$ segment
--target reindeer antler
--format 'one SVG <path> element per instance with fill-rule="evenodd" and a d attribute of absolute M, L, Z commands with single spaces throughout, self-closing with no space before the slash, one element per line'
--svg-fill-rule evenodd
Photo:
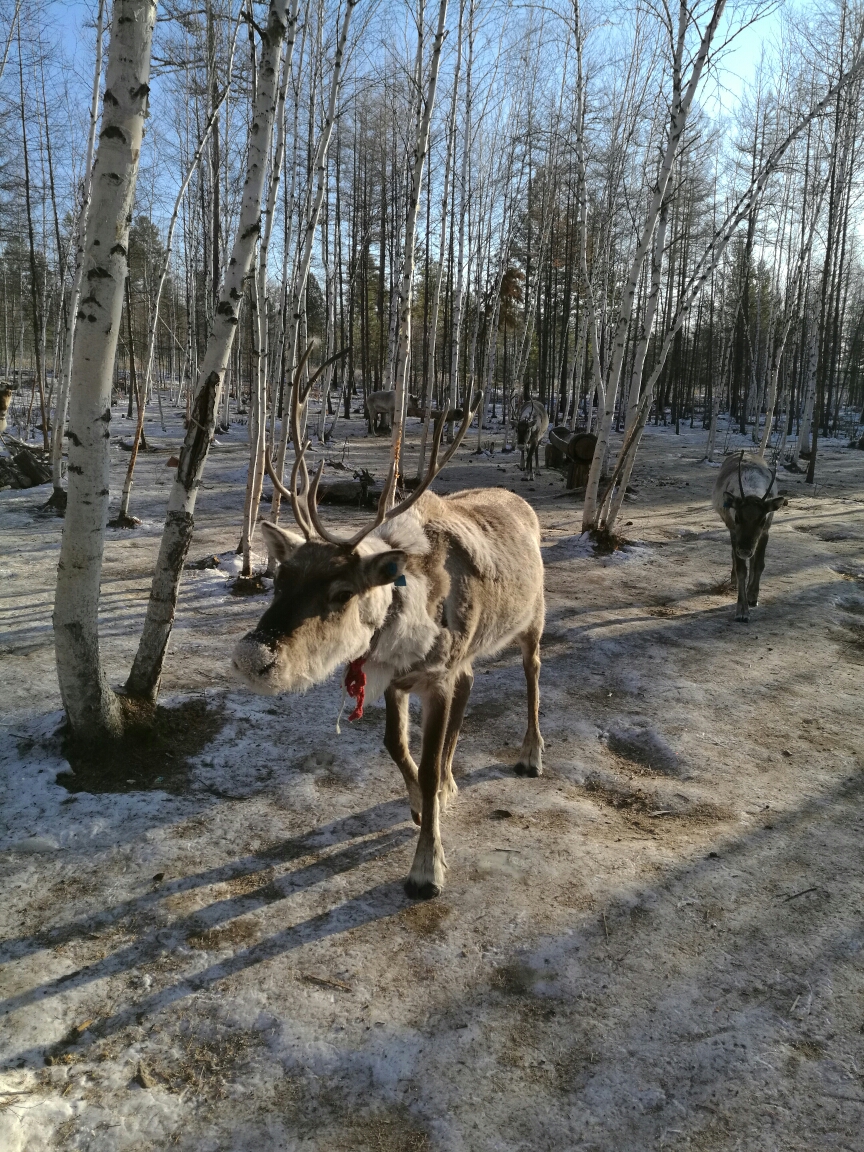
<path fill-rule="evenodd" d="M 422 481 L 406 499 L 387 512 L 387 507 L 396 484 L 396 462 L 391 462 L 387 479 L 380 497 L 375 518 L 348 539 L 339 538 L 325 527 L 318 513 L 316 500 L 318 488 L 324 467 L 322 460 L 309 484 L 304 457 L 310 441 L 298 448 L 292 475 L 292 490 L 296 489 L 293 480 L 299 468 L 303 471 L 305 486 L 302 496 L 296 496 L 297 505 L 309 519 L 309 532 L 295 511 L 295 516 L 308 541 L 313 530 L 321 539 L 351 551 L 367 536 L 382 524 L 402 514 L 415 503 L 453 456 L 460 445 L 479 407 L 480 401 L 472 408 L 473 388 L 467 399 L 460 428 L 440 463 L 437 458 L 448 413 L 443 412 L 436 421 L 428 467 Z M 295 509 L 295 496 L 285 490 L 268 467 L 268 473 L 277 489 L 290 499 Z M 295 415 L 292 407 L 292 422 Z"/>
<path fill-rule="evenodd" d="M 741 467 L 744 457 L 744 451 L 742 448 L 738 462 L 738 471 L 739 487 L 742 501 L 745 497 L 743 486 Z"/>
<path fill-rule="evenodd" d="M 777 469 L 776 464 L 770 477 L 769 483 L 765 492 L 762 498 L 763 502 L 769 498 L 776 477 Z"/>
<path fill-rule="evenodd" d="M 314 341 L 309 343 L 302 356 L 293 380 L 290 407 L 291 434 L 295 449 L 295 458 L 291 474 L 290 489 L 286 489 L 276 474 L 266 452 L 264 460 L 265 469 L 276 489 L 282 497 L 290 502 L 295 519 L 307 541 L 311 539 L 315 531 L 309 512 L 310 481 L 305 460 L 305 452 L 311 442 L 300 445 L 300 408 L 306 401 L 314 384 L 325 369 L 333 362 L 347 354 L 348 348 L 344 349 L 325 360 L 314 373 L 306 387 L 302 387 L 302 372 L 314 347 Z M 302 474 L 303 486 L 302 491 L 298 490 L 297 479 Z"/>

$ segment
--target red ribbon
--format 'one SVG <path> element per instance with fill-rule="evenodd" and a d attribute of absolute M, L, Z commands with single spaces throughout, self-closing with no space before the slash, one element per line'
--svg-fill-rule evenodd
<path fill-rule="evenodd" d="M 363 667 L 365 663 L 365 658 L 360 658 L 349 662 L 345 677 L 345 687 L 348 695 L 357 701 L 356 706 L 348 719 L 352 721 L 362 718 L 364 705 L 365 691 L 367 680 Z"/>

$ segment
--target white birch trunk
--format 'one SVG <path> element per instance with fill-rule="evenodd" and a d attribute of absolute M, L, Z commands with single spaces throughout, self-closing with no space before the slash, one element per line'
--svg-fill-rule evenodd
<path fill-rule="evenodd" d="M 251 574 L 251 536 L 263 481 L 266 425 L 266 374 L 262 364 L 264 353 L 261 344 L 261 330 L 260 313 L 262 305 L 258 275 L 252 276 L 253 342 L 253 378 L 251 382 L 250 407 L 248 422 L 248 438 L 250 455 L 244 504 L 241 538 L 242 562 L 241 578 L 249 578 Z"/>
<path fill-rule="evenodd" d="M 818 339 L 815 333 L 811 338 L 808 367 L 807 387 L 804 406 L 800 423 L 798 438 L 789 462 L 791 467 L 797 467 L 800 454 L 809 446 L 810 436 L 816 389 L 816 379 L 818 360 Z"/>
<path fill-rule="evenodd" d="M 53 493 L 48 503 L 62 511 L 66 506 L 66 495 L 62 486 L 62 456 L 71 377 L 74 336 L 83 275 L 85 238 L 91 194 L 96 130 L 98 122 L 99 91 L 102 69 L 104 16 L 105 0 L 100 0 L 97 17 L 96 52 L 90 110 L 90 123 L 82 184 L 82 199 L 75 229 L 75 260 L 72 286 L 70 294 L 64 355 L 54 420 L 51 464 Z"/>
<path fill-rule="evenodd" d="M 597 517 L 598 524 L 607 532 L 611 531 L 620 509 L 653 399 L 654 389 L 675 336 L 684 322 L 704 284 L 716 268 L 735 232 L 763 191 L 768 180 L 793 142 L 836 96 L 841 89 L 861 68 L 864 58 L 857 58 L 855 63 L 826 94 L 793 128 L 781 143 L 777 145 L 729 213 L 696 265 L 682 295 L 676 315 L 664 339 L 651 376 L 640 400 L 636 421 L 622 444 L 611 480 Z M 617 483 L 619 491 L 613 492 Z"/>
<path fill-rule="evenodd" d="M 54 607 L 55 648 L 61 695 L 73 733 L 88 739 L 121 734 L 123 721 L 119 700 L 108 684 L 100 656 L 98 630 L 100 583 L 109 494 L 109 431 L 112 377 L 121 318 L 127 265 L 127 247 L 149 91 L 150 53 L 157 6 L 150 0 L 115 0 L 99 144 L 93 172 L 92 211 L 88 214 L 83 263 L 88 289 L 75 314 L 75 338 L 69 408 L 68 502 L 62 538 Z"/>
<path fill-rule="evenodd" d="M 286 354 L 289 373 L 292 377 L 297 358 L 298 342 L 303 314 L 305 293 L 312 256 L 313 244 L 326 188 L 327 176 L 327 155 L 334 123 L 343 70 L 345 49 L 353 10 L 359 0 L 347 0 L 341 29 L 334 59 L 327 110 L 312 169 L 318 174 L 316 192 L 310 208 L 305 228 L 304 243 L 294 280 L 290 318 L 286 340 Z M 290 421 L 283 416 L 275 468 L 276 475 L 283 479 Z M 274 489 L 271 520 L 276 523 L 280 505 L 280 494 Z M 285 396 L 284 405 L 289 402 Z"/>
<path fill-rule="evenodd" d="M 238 311 L 245 281 L 249 273 L 261 227 L 262 197 L 266 178 L 277 98 L 280 58 L 288 24 L 288 0 L 271 0 L 266 27 L 263 33 L 257 87 L 249 135 L 244 193 L 231 257 L 228 262 L 191 405 L 189 425 L 171 492 L 142 635 L 126 688 L 132 695 L 153 700 L 157 694 L 167 645 L 173 625 L 183 565 L 192 538 L 195 503 L 215 425 L 221 386 L 224 380 L 238 320 Z"/>
<path fill-rule="evenodd" d="M 404 426 L 407 376 L 411 341 L 411 314 L 417 219 L 421 194 L 424 166 L 429 147 L 430 126 L 436 91 L 445 28 L 448 0 L 440 0 L 438 20 L 430 64 L 429 82 L 425 100 L 418 104 L 423 113 L 418 118 L 412 169 L 411 194 L 406 213 L 404 260 L 399 292 L 399 326 L 395 368 L 395 397 L 391 452 L 391 458 L 395 476 L 399 475 Z M 418 35 L 422 38 L 422 25 Z M 391 499 L 395 499 L 395 489 Z"/>
<path fill-rule="evenodd" d="M 686 87 L 682 87 L 681 71 L 687 30 L 691 19 L 690 11 L 684 3 L 679 4 L 678 28 L 673 57 L 673 90 L 669 126 L 664 149 L 646 218 L 625 285 L 601 402 L 602 414 L 598 421 L 598 438 L 587 484 L 582 524 L 583 532 L 599 528 L 598 489 L 609 441 L 631 314 L 644 260 L 650 250 L 661 209 L 665 200 L 675 160 L 693 102 L 725 4 L 725 0 L 715 0 L 711 16 L 701 36 L 699 47 L 694 57 Z"/>
<path fill-rule="evenodd" d="M 276 143 L 271 165 L 257 268 L 253 277 L 253 304 L 255 312 L 253 323 L 256 333 L 253 361 L 255 367 L 249 423 L 249 438 L 250 456 L 241 535 L 242 577 L 251 577 L 251 544 L 263 486 L 266 445 L 269 345 L 267 275 L 269 250 L 276 210 L 276 201 L 280 184 L 285 145 L 285 109 L 288 84 L 292 67 L 299 7 L 299 0 L 293 0 L 288 23 L 287 47 L 276 109 Z"/>
<path fill-rule="evenodd" d="M 168 230 L 164 258 L 149 319 L 148 343 L 143 384 L 140 395 L 138 419 L 134 440 L 123 488 L 117 520 L 121 527 L 130 527 L 137 523 L 128 515 L 135 467 L 144 421 L 144 411 L 151 388 L 157 329 L 160 313 L 161 296 L 170 270 L 174 234 L 182 202 L 191 179 L 199 163 L 212 130 L 218 119 L 219 112 L 230 90 L 235 45 L 239 24 L 238 20 L 231 48 L 226 85 L 222 95 L 212 110 L 204 129 L 201 139 L 176 197 Z"/>
<path fill-rule="evenodd" d="M 439 265 L 433 297 L 427 363 L 427 383 L 424 401 L 424 416 L 416 477 L 418 482 L 422 479 L 425 462 L 426 447 L 432 412 L 432 399 L 435 383 L 435 360 L 441 289 L 444 273 L 444 256 L 447 244 L 448 202 L 451 167 L 455 153 L 457 101 L 462 58 L 463 27 L 465 0 L 461 0 L 459 14 L 456 57 L 450 113 L 448 142 L 446 151 L 442 198 L 439 249 Z"/>
<path fill-rule="evenodd" d="M 578 339 L 571 368 L 571 377 L 568 390 L 572 400 L 572 409 L 567 415 L 567 426 L 571 432 L 575 430 L 575 425 L 578 414 L 578 408 L 582 398 L 582 382 L 584 375 L 584 362 L 587 340 L 588 325 L 589 319 L 587 313 L 583 317 L 580 325 Z"/>
<path fill-rule="evenodd" d="M 464 294 L 465 233 L 467 212 L 467 173 L 471 142 L 471 110 L 474 35 L 473 22 L 475 0 L 469 0 L 471 7 L 468 36 L 469 40 L 466 86 L 464 140 L 459 180 L 460 195 L 459 218 L 456 263 L 456 284 L 454 289 L 451 322 L 450 386 L 445 401 L 445 407 L 452 408 L 458 392 L 458 381 L 461 341 L 462 314 Z"/>

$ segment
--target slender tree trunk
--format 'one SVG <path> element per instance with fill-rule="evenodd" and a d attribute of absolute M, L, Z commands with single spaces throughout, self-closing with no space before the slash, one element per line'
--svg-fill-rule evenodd
<path fill-rule="evenodd" d="M 173 625 L 181 575 L 194 527 L 194 509 L 209 448 L 215 429 L 219 395 L 226 371 L 236 329 L 243 285 L 250 271 L 261 226 L 262 196 L 266 178 L 279 81 L 279 66 L 283 43 L 288 27 L 288 0 L 271 0 L 266 27 L 263 31 L 257 89 L 250 128 L 243 199 L 232 254 L 228 263 L 191 406 L 190 421 L 171 493 L 144 626 L 127 685 L 130 695 L 156 700 L 167 645 Z"/>
<path fill-rule="evenodd" d="M 292 377 L 295 368 L 314 239 L 326 188 L 327 174 L 327 155 L 336 115 L 336 108 L 342 79 L 345 50 L 352 14 L 358 0 L 347 0 L 333 64 L 328 104 L 323 125 L 310 175 L 317 174 L 317 189 L 306 221 L 303 247 L 295 274 L 286 347 L 286 362 Z M 283 479 L 290 421 L 283 418 L 275 469 L 277 475 Z M 280 494 L 274 490 L 271 519 L 276 523 L 280 506 Z"/>
<path fill-rule="evenodd" d="M 99 651 L 98 610 L 102 560 L 109 494 L 109 433 L 112 375 L 121 319 L 127 264 L 128 238 L 149 89 L 150 52 L 157 5 L 150 0 L 115 0 L 100 137 L 93 175 L 93 195 L 84 242 L 84 272 L 89 290 L 76 313 L 69 416 L 68 502 L 62 537 L 54 610 L 55 647 L 61 695 L 73 733 L 83 739 L 120 734 L 123 722 L 119 700 L 108 684 Z"/>
<path fill-rule="evenodd" d="M 39 303 L 38 277 L 31 198 L 28 138 L 23 75 L 23 58 L 21 41 L 20 14 L 18 20 L 18 46 L 20 93 L 20 110 L 23 148 L 25 200 L 29 245 L 30 289 L 35 367 L 35 385 L 39 392 L 43 446 L 46 454 L 50 449 L 48 426 L 48 414 L 46 410 L 41 337 L 42 333 L 42 315 Z"/>
<path fill-rule="evenodd" d="M 418 99 L 418 115 L 411 178 L 411 193 L 406 211 L 405 241 L 402 276 L 399 291 L 399 317 L 398 340 L 395 363 L 395 400 L 392 436 L 391 457 L 397 477 L 400 470 L 400 460 L 403 438 L 408 364 L 411 344 L 411 313 L 416 240 L 416 230 L 425 161 L 428 153 L 431 118 L 435 99 L 446 20 L 448 0 L 440 0 L 437 28 L 432 50 L 428 84 L 425 100 Z M 422 21 L 418 34 L 422 46 Z"/>
<path fill-rule="evenodd" d="M 227 73 L 226 88 L 212 109 L 198 146 L 177 195 L 168 230 L 164 258 L 150 314 L 147 351 L 143 384 L 138 397 L 138 421 L 122 493 L 118 515 L 112 526 L 127 528 L 136 526 L 141 522 L 128 514 L 135 467 L 144 423 L 144 410 L 151 387 L 161 299 L 165 283 L 168 277 L 173 249 L 173 239 L 180 208 L 190 181 L 202 157 L 207 141 L 218 118 L 219 111 L 230 89 L 234 50 L 239 21 L 235 29 Z M 131 344 L 132 339 L 130 326 L 130 360 L 132 359 Z"/>
<path fill-rule="evenodd" d="M 418 483 L 422 478 L 425 462 L 426 446 L 431 419 L 436 371 L 436 355 L 437 333 L 441 291 L 444 274 L 448 216 L 453 211 L 449 204 L 450 172 L 455 153 L 457 100 L 462 58 L 463 28 L 465 4 L 466 0 L 461 0 L 459 14 L 457 44 L 449 122 L 449 128 L 442 193 L 439 249 L 439 264 L 432 303 L 430 332 L 428 345 L 426 383 L 424 397 L 424 417 L 418 461 L 417 476 Z"/>

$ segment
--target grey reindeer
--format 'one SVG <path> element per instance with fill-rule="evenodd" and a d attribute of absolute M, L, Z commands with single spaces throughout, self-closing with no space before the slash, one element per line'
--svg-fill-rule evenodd
<path fill-rule="evenodd" d="M 720 470 L 713 489 L 712 504 L 730 531 L 732 554 L 732 584 L 737 585 L 738 595 L 735 621 L 749 623 L 750 608 L 758 605 L 760 582 L 765 563 L 765 554 L 774 513 L 788 501 L 778 495 L 776 487 L 776 467 L 772 471 L 760 458 L 742 453 L 727 458 Z M 748 560 L 750 564 L 748 581 Z"/>
<path fill-rule="evenodd" d="M 388 432 L 392 427 L 395 414 L 395 402 L 396 394 L 395 390 L 385 390 L 370 393 L 366 399 L 365 408 L 369 434 L 373 435 L 380 429 Z M 408 395 L 406 399 L 406 416 L 423 417 L 421 402 L 415 397 Z"/>
<path fill-rule="evenodd" d="M 458 448 L 476 412 L 468 401 L 458 434 L 438 464 L 446 413 L 436 423 L 429 465 L 421 484 L 401 503 L 386 511 L 396 483 L 392 464 L 376 517 L 349 538 L 339 538 L 322 524 L 315 502 L 323 463 L 309 482 L 302 446 L 295 460 L 289 489 L 282 486 L 268 465 L 270 477 L 289 502 L 302 535 L 262 522 L 268 548 L 280 560 L 272 603 L 254 629 L 237 644 L 233 657 L 234 671 L 251 690 L 264 694 L 305 691 L 347 663 L 346 686 L 360 706 L 359 688 L 369 700 L 385 695 L 385 746 L 404 777 L 413 821 L 420 826 L 419 842 L 405 887 L 410 898 L 432 898 L 441 892 L 446 864 L 439 827 L 439 813 L 457 791 L 452 772 L 453 755 L 473 681 L 472 663 L 518 643 L 527 684 L 528 724 L 515 772 L 534 777 L 541 775 L 543 742 L 539 728 L 539 644 L 544 625 L 544 588 L 539 525 L 531 506 L 515 494 L 495 488 L 460 491 L 441 497 L 426 489 Z M 419 696 L 422 703 L 422 746 L 418 768 L 409 750 L 409 693 Z M 295 444 L 300 444 L 297 392 L 293 388 L 291 418 Z"/>
<path fill-rule="evenodd" d="M 526 471 L 526 454 L 528 478 L 534 479 L 534 464 L 539 472 L 539 444 L 549 425 L 549 417 L 543 404 L 535 400 L 529 400 L 520 407 L 517 423 L 517 443 L 520 448 L 521 456 L 520 464 L 521 470 Z"/>

